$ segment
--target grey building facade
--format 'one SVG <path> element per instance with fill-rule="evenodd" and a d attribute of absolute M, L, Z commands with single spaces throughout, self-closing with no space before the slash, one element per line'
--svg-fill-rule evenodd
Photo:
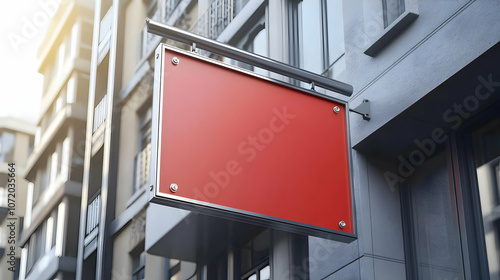
<path fill-rule="evenodd" d="M 500 72 L 498 67 L 500 59 L 500 2 L 493 0 L 466 1 L 388 0 L 342 0 L 158 1 L 97 1 L 95 9 L 85 154 L 76 277 L 80 279 L 500 279 L 499 215 L 500 141 Z M 160 41 L 184 46 L 147 33 L 144 26 L 147 17 L 352 85 L 355 91 L 348 101 L 352 108 L 368 99 L 370 104 L 370 121 L 351 111 L 349 124 L 351 141 L 353 190 L 357 239 L 350 243 L 290 233 L 149 203 L 151 138 L 154 50 Z M 230 60 L 211 56 L 297 86 L 311 86 Z M 317 92 L 337 97 L 339 94 L 316 87 Z"/>

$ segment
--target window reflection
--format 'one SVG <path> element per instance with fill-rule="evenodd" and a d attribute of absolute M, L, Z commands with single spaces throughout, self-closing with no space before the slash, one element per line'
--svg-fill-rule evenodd
<path fill-rule="evenodd" d="M 416 279 L 428 280 L 437 279 L 464 279 L 461 247 L 456 206 L 454 202 L 455 198 L 454 189 L 449 180 L 446 153 L 442 151 L 420 166 L 404 185 L 406 189 L 405 191 L 409 198 L 410 207 L 408 212 L 411 220 L 411 232 L 406 236 L 414 248 L 408 250 L 415 252 L 415 261 L 408 260 L 408 265 L 416 264 L 415 271 L 418 276 Z"/>
<path fill-rule="evenodd" d="M 500 279 L 500 182 L 500 121 L 497 121 L 479 130 L 475 133 L 474 140 L 476 166 L 476 170 L 484 227 L 487 256 L 491 279 Z"/>
<path fill-rule="evenodd" d="M 388 26 L 395 20 L 403 13 L 405 9 L 405 5 L 404 0 L 383 0 L 382 2 L 383 6 L 384 20 L 384 28 Z"/>
<path fill-rule="evenodd" d="M 300 67 L 319 74 L 325 74 L 329 69 L 333 74 L 334 78 L 343 71 L 344 67 L 342 58 L 345 51 L 344 44 L 344 40 L 342 2 L 341 0 L 334 0 L 330 1 L 322 0 L 299 1 L 297 12 L 298 12 L 300 47 Z"/>

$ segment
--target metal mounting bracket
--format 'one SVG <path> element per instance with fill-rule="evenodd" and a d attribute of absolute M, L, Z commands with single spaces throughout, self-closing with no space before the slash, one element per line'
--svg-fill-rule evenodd
<path fill-rule="evenodd" d="M 349 109 L 349 111 L 362 115 L 363 119 L 369 121 L 370 119 L 370 101 L 367 99 L 363 99 L 363 102 L 355 108 Z"/>

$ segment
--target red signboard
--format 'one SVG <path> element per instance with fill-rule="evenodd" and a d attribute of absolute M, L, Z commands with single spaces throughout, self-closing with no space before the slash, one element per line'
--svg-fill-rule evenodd
<path fill-rule="evenodd" d="M 354 233 L 346 107 L 345 103 L 313 92 L 303 91 L 256 75 L 250 72 L 201 57 L 196 54 L 162 46 L 158 47 L 153 108 L 153 175 L 154 192 L 153 201 L 206 213 L 235 218 L 301 233 L 322 236 L 340 236 L 352 240 Z"/>

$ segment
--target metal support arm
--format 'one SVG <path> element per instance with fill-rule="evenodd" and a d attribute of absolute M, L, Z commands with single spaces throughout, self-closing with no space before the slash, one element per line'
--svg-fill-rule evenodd
<path fill-rule="evenodd" d="M 178 41 L 190 45 L 196 44 L 196 47 L 227 57 L 258 67 L 305 82 L 310 83 L 341 94 L 347 96 L 351 96 L 353 89 L 351 85 L 335 80 L 298 68 L 289 65 L 275 60 L 239 49 L 220 42 L 197 35 L 147 18 L 146 20 L 148 32 L 157 35 Z"/>
<path fill-rule="evenodd" d="M 363 119 L 369 121 L 370 119 L 370 101 L 367 99 L 363 99 L 363 102 L 355 108 L 349 109 L 349 111 L 362 115 Z"/>

